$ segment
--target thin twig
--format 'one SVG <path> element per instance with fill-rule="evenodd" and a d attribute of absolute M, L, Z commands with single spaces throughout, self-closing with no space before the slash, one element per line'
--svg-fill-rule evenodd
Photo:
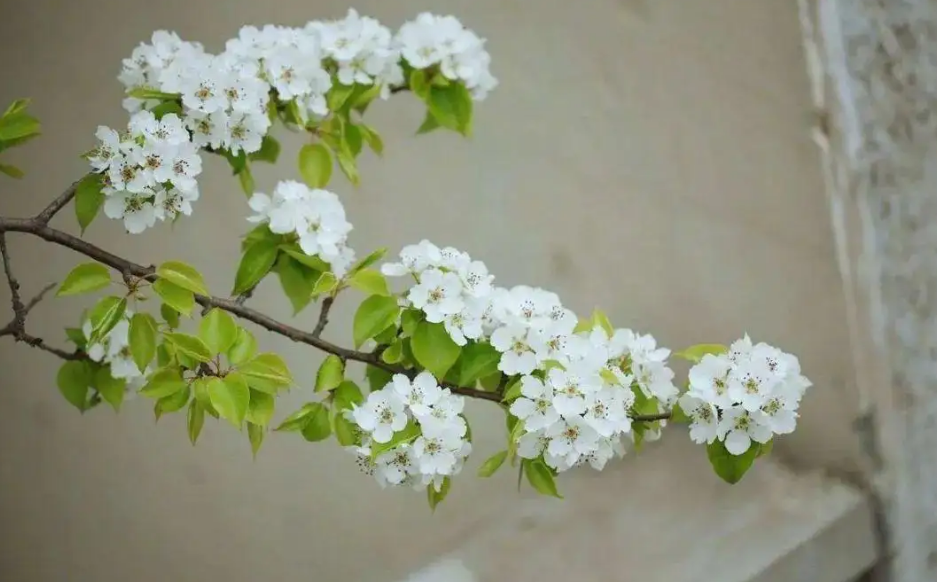
<path fill-rule="evenodd" d="M 328 315 L 336 297 L 330 295 L 322 301 L 320 312 L 317 323 L 312 333 L 314 337 L 319 338 L 328 323 Z"/>
<path fill-rule="evenodd" d="M 13 273 L 11 261 L 6 241 L 5 235 L 0 231 L 0 254 L 2 257 L 3 269 L 7 278 L 11 294 L 11 301 L 14 314 L 14 319 L 11 325 L 15 331 L 22 331 L 24 327 L 27 310 L 21 299 L 20 292 L 20 285 Z"/>

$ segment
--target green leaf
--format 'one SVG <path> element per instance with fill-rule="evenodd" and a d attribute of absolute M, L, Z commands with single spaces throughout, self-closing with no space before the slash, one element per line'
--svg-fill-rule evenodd
<path fill-rule="evenodd" d="M 128 336 L 130 352 L 138 369 L 144 371 L 152 360 L 156 357 L 157 339 L 157 323 L 151 315 L 144 313 L 137 313 L 131 317 Z"/>
<path fill-rule="evenodd" d="M 411 348 L 418 363 L 433 374 L 438 379 L 442 379 L 459 357 L 461 349 L 450 337 L 443 324 L 437 323 L 421 322 L 417 328 L 411 340 Z"/>
<path fill-rule="evenodd" d="M 328 409 L 320 403 L 311 403 L 306 405 L 311 409 L 307 416 L 305 424 L 302 429 L 302 435 L 307 441 L 314 442 L 320 441 L 329 437 L 331 433 L 331 424 Z"/>
<path fill-rule="evenodd" d="M 125 298 L 111 296 L 101 299 L 91 311 L 89 316 L 92 326 L 92 331 L 89 343 L 97 343 L 108 334 L 123 317 L 126 310 L 127 302 Z"/>
<path fill-rule="evenodd" d="M 384 388 L 392 379 L 393 374 L 391 372 L 375 366 L 367 365 L 366 368 L 366 379 L 368 380 L 369 390 L 373 392 Z"/>
<path fill-rule="evenodd" d="M 336 410 L 348 410 L 352 409 L 354 405 L 360 405 L 364 400 L 363 394 L 357 384 L 352 381 L 344 380 L 332 393 L 332 399 L 333 405 Z"/>
<path fill-rule="evenodd" d="M 387 248 L 379 248 L 354 264 L 349 270 L 349 275 L 353 275 L 358 272 L 369 267 L 382 259 L 387 254 Z"/>
<path fill-rule="evenodd" d="M 436 508 L 446 497 L 450 489 L 451 481 L 449 477 L 444 477 L 442 484 L 439 491 L 436 491 L 435 487 L 432 483 L 426 486 L 428 504 L 433 512 Z"/>
<path fill-rule="evenodd" d="M 255 191 L 255 184 L 251 170 L 249 165 L 245 165 L 241 170 L 237 172 L 238 179 L 242 190 L 246 195 L 251 196 Z"/>
<path fill-rule="evenodd" d="M 759 458 L 768 455 L 773 449 L 774 442 L 773 438 L 766 443 L 760 445 L 759 450 L 757 456 Z"/>
<path fill-rule="evenodd" d="M 330 354 L 324 360 L 317 372 L 315 386 L 315 392 L 321 392 L 333 390 L 339 386 L 344 379 L 344 362 L 336 355 Z"/>
<path fill-rule="evenodd" d="M 355 89 L 355 85 L 345 85 L 338 82 L 333 84 L 327 95 L 327 103 L 329 111 L 339 111 L 354 91 Z"/>
<path fill-rule="evenodd" d="M 211 360 L 213 354 L 205 343 L 198 337 L 188 334 L 176 332 L 165 334 L 166 339 L 170 342 L 177 352 L 182 354 L 199 362 L 207 362 Z"/>
<path fill-rule="evenodd" d="M 274 395 L 278 389 L 291 385 L 293 380 L 286 364 L 279 355 L 271 353 L 261 353 L 239 367 L 240 373 L 244 375 L 251 387 Z"/>
<path fill-rule="evenodd" d="M 180 94 L 168 93 L 145 87 L 137 87 L 127 91 L 127 95 L 136 99 L 149 100 L 157 100 L 161 101 L 168 100 L 175 100 L 180 98 Z"/>
<path fill-rule="evenodd" d="M 264 427 L 251 423 L 247 423 L 247 430 L 249 441 L 251 445 L 252 454 L 255 458 L 261 447 L 265 437 L 266 432 Z"/>
<path fill-rule="evenodd" d="M 458 384 L 462 386 L 473 386 L 480 378 L 499 373 L 498 366 L 501 355 L 497 350 L 487 343 L 471 342 L 462 349 L 460 359 Z"/>
<path fill-rule="evenodd" d="M 160 399 L 156 402 L 155 409 L 157 413 L 157 418 L 164 413 L 170 413 L 179 411 L 189 402 L 190 396 L 190 390 L 188 386 L 185 386 L 184 389 L 173 394 Z"/>
<path fill-rule="evenodd" d="M 272 418 L 275 407 L 275 400 L 273 396 L 256 390 L 251 390 L 249 404 L 246 419 L 251 424 L 262 426 L 267 426 Z"/>
<path fill-rule="evenodd" d="M 411 72 L 408 84 L 411 91 L 421 99 L 425 100 L 429 94 L 430 89 L 430 85 L 428 81 L 426 71 L 421 69 L 416 69 Z"/>
<path fill-rule="evenodd" d="M 744 475 L 751 467 L 760 452 L 760 444 L 753 442 L 747 451 L 741 455 L 733 455 L 727 450 L 723 441 L 717 440 L 707 446 L 707 455 L 716 474 L 726 482 L 732 484 L 739 482 Z"/>
<path fill-rule="evenodd" d="M 506 387 L 503 399 L 504 402 L 509 402 L 521 396 L 521 392 L 522 386 L 520 379 L 516 377 L 516 379 L 510 382 Z"/>
<path fill-rule="evenodd" d="M 376 270 L 367 268 L 359 271 L 351 275 L 349 282 L 351 286 L 364 292 L 373 295 L 390 295 L 387 281 L 384 275 Z"/>
<path fill-rule="evenodd" d="M 152 398 L 163 398 L 179 392 L 187 387 L 187 383 L 183 378 L 179 369 L 175 367 L 170 367 L 161 369 L 151 375 L 147 383 L 139 392 L 143 395 Z"/>
<path fill-rule="evenodd" d="M 313 293 L 316 295 L 332 292 L 336 287 L 338 282 L 334 274 L 328 271 L 321 274 L 315 283 L 313 289 Z"/>
<path fill-rule="evenodd" d="M 426 115 L 422 123 L 417 130 L 417 134 L 419 135 L 428 133 L 440 127 L 440 125 L 431 112 L 427 111 Z"/>
<path fill-rule="evenodd" d="M 371 456 L 374 460 L 384 453 L 402 444 L 414 442 L 422 434 L 420 427 L 411 420 L 402 430 L 395 432 L 391 439 L 386 443 L 372 443 L 371 450 Z"/>
<path fill-rule="evenodd" d="M 374 153 L 380 156 L 383 154 L 384 146 L 383 142 L 377 131 L 365 124 L 359 124 L 358 127 L 362 137 Z"/>
<path fill-rule="evenodd" d="M 599 325 L 606 333 L 610 338 L 614 333 L 614 328 L 607 316 L 603 311 L 597 309 L 593 311 L 592 320 L 595 325 Z"/>
<path fill-rule="evenodd" d="M 674 403 L 671 409 L 671 414 L 670 421 L 676 423 L 688 423 L 692 420 L 683 410 L 678 402 Z"/>
<path fill-rule="evenodd" d="M 388 364 L 396 364 L 402 361 L 404 356 L 403 349 L 403 341 L 399 340 L 393 340 L 391 344 L 381 354 L 381 359 Z"/>
<path fill-rule="evenodd" d="M 310 419 L 312 414 L 316 411 L 319 406 L 323 406 L 319 403 L 307 403 L 301 408 L 289 416 L 274 430 L 280 432 L 297 432 L 302 431 Z"/>
<path fill-rule="evenodd" d="M 727 353 L 728 349 L 726 346 L 718 344 L 700 344 L 691 346 L 684 350 L 673 355 L 697 364 L 706 354 L 719 355 Z"/>
<path fill-rule="evenodd" d="M 66 296 L 75 295 L 92 292 L 109 286 L 111 282 L 110 274 L 108 268 L 101 264 L 96 262 L 90 262 L 81 264 L 74 268 L 67 276 L 57 291 L 57 296 Z"/>
<path fill-rule="evenodd" d="M 212 355 L 227 352 L 237 340 L 239 327 L 232 317 L 224 311 L 218 308 L 214 308 L 202 318 L 199 328 L 199 337 Z"/>
<path fill-rule="evenodd" d="M 485 460 L 478 471 L 478 476 L 485 478 L 492 476 L 503 464 L 507 457 L 508 452 L 505 450 L 497 453 Z"/>
<path fill-rule="evenodd" d="M 209 291 L 205 285 L 202 275 L 193 267 L 185 263 L 177 261 L 170 261 L 162 263 L 157 269 L 156 273 L 159 277 L 168 281 L 179 287 L 200 295 L 209 295 Z"/>
<path fill-rule="evenodd" d="M 167 304 L 163 303 L 160 308 L 160 312 L 161 316 L 168 325 L 170 329 L 175 329 L 179 327 L 180 323 L 179 311 Z"/>
<path fill-rule="evenodd" d="M 233 294 L 238 295 L 256 286 L 270 271 L 276 260 L 278 252 L 278 243 L 274 240 L 267 239 L 258 241 L 247 248 L 243 255 L 236 274 Z"/>
<path fill-rule="evenodd" d="M 96 217 L 102 206 L 105 198 L 103 191 L 103 175 L 91 173 L 82 178 L 76 189 L 75 204 L 75 212 L 82 234 Z"/>
<path fill-rule="evenodd" d="M 281 147 L 278 141 L 273 137 L 267 134 L 262 140 L 260 149 L 257 151 L 249 154 L 249 159 L 253 161 L 260 161 L 275 164 L 281 151 Z"/>
<path fill-rule="evenodd" d="M 367 86 L 360 86 L 360 93 L 352 99 L 352 107 L 361 114 L 364 114 L 369 104 L 380 95 L 381 88 L 379 84 L 375 83 Z"/>
<path fill-rule="evenodd" d="M 403 311 L 401 315 L 401 330 L 403 331 L 403 335 L 408 337 L 414 334 L 418 326 L 424 319 L 423 313 L 420 309 L 408 308 Z"/>
<path fill-rule="evenodd" d="M 212 405 L 222 418 L 227 420 L 236 427 L 240 428 L 244 421 L 249 406 L 250 394 L 248 384 L 236 376 L 229 375 L 224 378 L 213 377 L 206 386 Z"/>
<path fill-rule="evenodd" d="M 356 124 L 349 122 L 344 124 L 342 137 L 347 144 L 352 156 L 356 158 L 360 153 L 363 143 L 361 131 Z"/>
<path fill-rule="evenodd" d="M 473 105 L 471 95 L 462 83 L 452 83 L 443 87 L 435 86 L 431 88 L 427 102 L 430 111 L 437 122 L 443 127 L 457 131 L 467 137 L 471 135 L 472 129 L 472 111 Z"/>
<path fill-rule="evenodd" d="M 24 111 L 21 110 L 14 113 L 5 115 L 0 118 L 0 140 L 7 141 L 20 139 L 34 136 L 40 134 L 41 126 L 38 120 Z"/>
<path fill-rule="evenodd" d="M 205 415 L 205 409 L 197 398 L 190 401 L 187 413 L 187 430 L 190 442 L 195 445 L 204 425 Z"/>
<path fill-rule="evenodd" d="M 25 110 L 32 100 L 28 98 L 23 98 L 14 100 L 7 108 L 3 115 L 4 116 L 15 114 Z"/>
<path fill-rule="evenodd" d="M 358 430 L 356 426 L 341 413 L 333 410 L 332 417 L 332 428 L 337 440 L 341 446 L 351 446 L 356 444 L 358 440 Z"/>
<path fill-rule="evenodd" d="M 80 411 L 84 411 L 87 407 L 88 389 L 93 379 L 93 374 L 90 365 L 84 361 L 67 361 L 60 368 L 57 375 L 57 386 L 66 400 Z"/>
<path fill-rule="evenodd" d="M 337 155 L 339 166 L 346 177 L 352 184 L 356 186 L 360 184 L 360 179 L 354 155 L 346 141 L 342 141 L 340 145 Z"/>
<path fill-rule="evenodd" d="M 78 348 L 83 350 L 85 348 L 87 340 L 82 329 L 78 328 L 65 328 L 66 336 L 68 340 L 75 344 Z"/>
<path fill-rule="evenodd" d="M 563 497 L 559 493 L 556 486 L 553 474 L 543 461 L 538 459 L 529 460 L 525 459 L 522 463 L 524 472 L 531 486 L 539 493 L 543 495 L 550 496 L 562 499 Z"/>
<path fill-rule="evenodd" d="M 152 284 L 153 290 L 162 300 L 167 305 L 179 313 L 188 317 L 195 305 L 194 294 L 190 291 L 174 284 L 164 279 L 159 279 Z M 173 326 L 178 327 L 178 318 Z M 166 313 L 162 314 L 166 319 Z"/>
<path fill-rule="evenodd" d="M 110 365 L 98 367 L 94 375 L 93 383 L 95 388 L 101 396 L 115 411 L 119 411 L 125 395 L 126 389 L 126 381 L 122 379 L 117 379 L 112 376 Z"/>
<path fill-rule="evenodd" d="M 318 277 L 318 273 L 312 270 L 307 266 L 292 259 L 288 253 L 281 253 L 277 259 L 276 270 L 283 290 L 292 305 L 294 316 L 302 311 L 312 300 L 315 283 Z"/>
<path fill-rule="evenodd" d="M 249 361 L 256 355 L 257 349 L 257 342 L 253 335 L 247 330 L 243 328 L 239 328 L 234 342 L 227 352 L 227 357 L 230 363 L 235 366 L 239 366 Z"/>
<path fill-rule="evenodd" d="M 13 165 L 5 164 L 0 163 L 0 172 L 12 178 L 17 179 L 21 179 L 25 175 L 23 171 L 19 168 Z"/>
<path fill-rule="evenodd" d="M 299 167 L 301 175 L 308 186 L 312 188 L 323 188 L 330 182 L 333 165 L 332 154 L 329 148 L 323 143 L 319 142 L 314 144 L 307 144 L 300 149 L 299 156 Z"/>
<path fill-rule="evenodd" d="M 392 344 L 397 338 L 398 334 L 398 330 L 396 325 L 391 325 L 384 330 L 373 338 L 376 343 L 384 345 Z"/>
<path fill-rule="evenodd" d="M 173 114 L 182 117 L 183 111 L 181 103 L 176 100 L 167 100 L 162 102 L 150 109 L 156 119 L 161 121 L 166 115 Z"/>
<path fill-rule="evenodd" d="M 353 324 L 353 334 L 355 347 L 358 348 L 364 343 L 395 323 L 399 310 L 396 298 L 382 295 L 372 295 L 363 301 L 356 312 Z"/>

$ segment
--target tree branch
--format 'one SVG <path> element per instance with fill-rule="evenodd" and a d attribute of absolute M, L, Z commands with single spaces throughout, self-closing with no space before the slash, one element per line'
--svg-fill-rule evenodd
<path fill-rule="evenodd" d="M 328 321 L 328 314 L 335 299 L 331 296 L 324 300 L 317 325 L 311 333 L 278 321 L 260 312 L 244 306 L 245 295 L 230 300 L 211 296 L 195 295 L 196 302 L 206 309 L 217 307 L 267 330 L 300 343 L 306 344 L 344 359 L 364 363 L 390 372 L 414 376 L 415 372 L 383 361 L 377 352 L 368 353 L 344 348 L 322 339 L 320 335 Z M 7 232 L 17 232 L 31 235 L 75 251 L 116 270 L 126 277 L 132 276 L 151 281 L 156 279 L 154 266 L 143 266 L 125 259 L 65 232 L 48 226 L 49 220 L 74 197 L 77 186 L 77 181 L 34 218 L 10 218 L 0 217 L 0 241 Z M 502 394 L 440 382 L 441 385 L 459 395 L 501 403 Z M 76 355 L 45 346 L 40 338 L 33 338 L 22 331 L 17 339 L 68 359 L 74 359 Z M 632 420 L 649 422 L 670 418 L 669 412 L 660 415 L 636 416 Z M 12 289 L 16 285 L 15 297 L 18 297 L 18 284 L 7 268 L 7 275 Z M 4 243 L 4 266 L 9 263 Z"/>

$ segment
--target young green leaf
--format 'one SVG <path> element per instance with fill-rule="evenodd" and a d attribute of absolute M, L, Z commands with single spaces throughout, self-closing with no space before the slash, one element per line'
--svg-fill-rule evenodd
<path fill-rule="evenodd" d="M 614 328 L 606 314 L 602 311 L 597 309 L 593 313 L 592 318 L 593 324 L 601 327 L 610 338 L 614 333 Z"/>
<path fill-rule="evenodd" d="M 368 381 L 369 390 L 373 392 L 384 388 L 391 380 L 393 375 L 391 372 L 375 366 L 367 365 L 366 368 L 366 378 Z"/>
<path fill-rule="evenodd" d="M 282 432 L 297 432 L 302 431 L 310 419 L 312 414 L 316 411 L 320 403 L 307 403 L 301 408 L 289 416 L 274 430 Z"/>
<path fill-rule="evenodd" d="M 99 263 L 93 262 L 79 264 L 69 273 L 57 291 L 57 296 L 67 296 L 87 293 L 102 289 L 108 286 L 111 282 L 110 274 L 108 268 Z"/>
<path fill-rule="evenodd" d="M 673 354 L 676 356 L 694 363 L 701 361 L 704 356 L 709 354 L 716 355 L 721 355 L 727 353 L 728 349 L 726 346 L 718 344 L 700 344 L 691 346 L 684 350 Z"/>
<path fill-rule="evenodd" d="M 227 352 L 237 340 L 239 328 L 233 318 L 226 312 L 218 308 L 214 308 L 202 318 L 199 328 L 199 337 L 212 355 Z"/>
<path fill-rule="evenodd" d="M 332 292 L 336 287 L 338 282 L 334 274 L 328 271 L 321 273 L 321 274 L 316 281 L 313 287 L 313 293 L 316 295 Z"/>
<path fill-rule="evenodd" d="M 302 311 L 312 300 L 315 283 L 319 276 L 318 272 L 314 271 L 307 266 L 291 258 L 288 253 L 281 253 L 278 258 L 276 264 L 276 270 L 283 290 L 292 305 L 294 316 Z"/>
<path fill-rule="evenodd" d="M 65 330 L 67 339 L 76 345 L 78 349 L 84 350 L 87 340 L 83 330 L 79 328 L 66 328 Z"/>
<path fill-rule="evenodd" d="M 270 271 L 274 265 L 278 252 L 278 244 L 276 240 L 265 239 L 257 242 L 248 247 L 243 255 L 236 274 L 233 294 L 238 295 L 256 286 Z"/>
<path fill-rule="evenodd" d="M 269 135 L 265 135 L 262 140 L 260 149 L 248 155 L 249 159 L 253 161 L 260 161 L 275 164 L 281 151 L 281 147 L 278 141 L 273 137 Z"/>
<path fill-rule="evenodd" d="M 188 317 L 195 305 L 195 301 L 193 292 L 178 286 L 164 279 L 159 279 L 152 284 L 153 290 L 162 300 L 167 305 L 177 312 Z M 173 327 L 178 327 L 178 318 L 176 323 Z M 162 313 L 165 319 L 165 312 Z"/>
<path fill-rule="evenodd" d="M 381 353 L 381 359 L 388 364 L 396 364 L 402 361 L 404 356 L 403 349 L 403 341 L 399 339 L 394 339 L 386 349 Z"/>
<path fill-rule="evenodd" d="M 419 426 L 411 420 L 407 424 L 402 430 L 395 432 L 391 440 L 386 443 L 372 443 L 371 450 L 371 458 L 375 459 L 384 453 L 402 444 L 411 443 L 421 436 L 422 432 Z"/>
<path fill-rule="evenodd" d="M 274 397 L 268 394 L 251 389 L 249 404 L 246 419 L 249 423 L 260 426 L 267 426 L 269 423 L 274 413 L 275 403 Z"/>
<path fill-rule="evenodd" d="M 339 411 L 333 409 L 331 414 L 332 428 L 337 440 L 341 446 L 351 446 L 356 444 L 358 440 L 358 428 Z"/>
<path fill-rule="evenodd" d="M 321 143 L 307 144 L 302 147 L 299 153 L 299 166 L 302 177 L 308 186 L 312 188 L 324 188 L 329 182 L 331 178 L 333 163 L 331 151 L 325 144 Z"/>
<path fill-rule="evenodd" d="M 266 432 L 264 427 L 248 422 L 247 425 L 247 431 L 252 453 L 255 459 L 262 445 Z"/>
<path fill-rule="evenodd" d="M 418 363 L 433 374 L 438 379 L 442 379 L 460 356 L 460 348 L 450 337 L 443 324 L 421 322 L 418 326 L 411 340 L 410 346 Z"/>
<path fill-rule="evenodd" d="M 431 483 L 426 486 L 428 504 L 433 512 L 434 512 L 436 508 L 447 496 L 451 486 L 451 481 L 449 477 L 444 477 L 441 485 L 439 491 L 436 490 L 435 485 Z"/>
<path fill-rule="evenodd" d="M 171 306 L 163 302 L 160 307 L 160 315 L 167 324 L 170 329 L 175 329 L 179 327 L 180 323 L 180 312 Z M 194 297 L 193 299 L 193 307 L 194 305 Z"/>
<path fill-rule="evenodd" d="M 60 368 L 57 375 L 57 386 L 66 400 L 80 411 L 84 411 L 87 407 L 89 387 L 93 379 L 93 373 L 87 361 L 67 361 Z"/>
<path fill-rule="evenodd" d="M 707 446 L 707 455 L 716 474 L 729 484 L 734 484 L 740 481 L 744 475 L 751 467 L 760 452 L 760 447 L 758 443 L 752 442 L 747 451 L 740 455 L 733 455 L 727 450 L 723 441 L 717 440 Z"/>
<path fill-rule="evenodd" d="M 460 359 L 458 384 L 462 386 L 472 386 L 481 378 L 497 374 L 501 355 L 497 350 L 487 343 L 477 343 L 473 342 L 462 349 Z"/>
<path fill-rule="evenodd" d="M 227 358 L 232 365 L 239 366 L 245 363 L 254 357 L 257 351 L 257 342 L 253 335 L 247 330 L 239 327 L 235 341 L 231 347 L 227 350 Z"/>
<path fill-rule="evenodd" d="M 451 83 L 445 87 L 433 86 L 430 91 L 427 103 L 434 119 L 443 127 L 457 131 L 467 137 L 471 135 L 472 123 L 472 102 L 471 95 L 462 83 Z"/>
<path fill-rule="evenodd" d="M 222 418 L 227 420 L 236 427 L 240 428 L 244 421 L 249 406 L 250 394 L 248 384 L 229 375 L 224 378 L 213 377 L 207 384 L 207 389 L 212 405 Z"/>
<path fill-rule="evenodd" d="M 349 280 L 350 285 L 370 295 L 390 295 L 387 281 L 384 275 L 376 270 L 367 268 L 354 273 Z"/>
<path fill-rule="evenodd" d="M 421 99 L 425 100 L 429 94 L 430 89 L 430 85 L 428 81 L 426 71 L 420 69 L 416 69 L 411 72 L 408 85 L 413 94 Z"/>
<path fill-rule="evenodd" d="M 418 129 L 416 133 L 419 135 L 425 134 L 433 131 L 439 128 L 440 126 L 439 122 L 438 122 L 430 111 L 427 111 L 424 120 Z"/>
<path fill-rule="evenodd" d="M 309 403 L 310 411 L 308 414 L 306 422 L 302 429 L 302 435 L 307 441 L 314 442 L 323 440 L 329 437 L 331 433 L 331 424 L 328 409 L 320 403 Z"/>
<path fill-rule="evenodd" d="M 357 384 L 352 381 L 344 380 L 332 393 L 332 397 L 333 407 L 337 410 L 348 410 L 352 409 L 354 405 L 360 405 L 364 400 L 363 394 Z"/>
<path fill-rule="evenodd" d="M 353 334 L 355 347 L 358 348 L 364 343 L 395 323 L 400 309 L 395 297 L 372 295 L 363 301 L 356 312 L 353 325 Z"/>
<path fill-rule="evenodd" d="M 348 271 L 349 275 L 353 275 L 358 272 L 371 266 L 381 260 L 387 254 L 387 248 L 379 248 L 357 262 Z"/>
<path fill-rule="evenodd" d="M 285 245 L 280 245 L 280 249 L 289 255 L 293 259 L 317 272 L 322 272 L 329 271 L 330 265 L 317 256 L 313 255 L 306 255 L 295 243 Z"/>
<path fill-rule="evenodd" d="M 205 418 L 205 409 L 197 398 L 190 401 L 187 413 L 187 431 L 191 444 L 195 445 L 203 427 Z"/>
<path fill-rule="evenodd" d="M 160 103 L 151 109 L 149 110 L 154 114 L 155 119 L 160 120 L 167 115 L 172 114 L 182 117 L 183 111 L 180 101 L 175 100 L 167 100 Z"/>
<path fill-rule="evenodd" d="M 128 338 L 131 355 L 138 369 L 145 370 L 151 361 L 156 357 L 158 328 L 155 319 L 147 313 L 135 313 L 130 321 Z"/>
<path fill-rule="evenodd" d="M 337 154 L 339 166 L 346 177 L 353 185 L 357 186 L 360 182 L 360 178 L 355 158 L 347 142 L 343 140 Z"/>
<path fill-rule="evenodd" d="M 497 453 L 485 460 L 478 471 L 478 476 L 485 478 L 492 476 L 503 464 L 507 457 L 507 451 L 505 450 Z"/>
<path fill-rule="evenodd" d="M 158 416 L 163 414 L 176 412 L 182 409 L 189 402 L 190 396 L 190 388 L 186 385 L 183 389 L 173 394 L 160 399 L 156 402 L 155 411 Z"/>
<path fill-rule="evenodd" d="M 80 180 L 76 188 L 75 203 L 75 209 L 76 217 L 82 233 L 84 232 L 94 219 L 100 210 L 105 198 L 103 191 L 103 174 L 89 173 Z"/>
<path fill-rule="evenodd" d="M 4 141 L 17 140 L 37 135 L 39 134 L 41 127 L 37 119 L 29 115 L 24 110 L 22 110 L 0 117 L 0 140 Z"/>
<path fill-rule="evenodd" d="M 358 127 L 362 137 L 374 153 L 380 156 L 383 152 L 384 147 L 382 139 L 377 131 L 365 124 L 359 124 Z"/>
<path fill-rule="evenodd" d="M 177 261 L 170 261 L 162 263 L 157 269 L 156 273 L 159 277 L 168 281 L 179 287 L 200 295 L 209 295 L 209 291 L 205 285 L 202 275 L 193 267 L 185 263 Z"/>
<path fill-rule="evenodd" d="M 151 375 L 147 383 L 139 392 L 143 395 L 152 398 L 163 398 L 179 392 L 187 387 L 187 383 L 183 378 L 179 369 L 174 367 L 160 369 L 152 375 Z"/>
<path fill-rule="evenodd" d="M 412 337 L 418 326 L 424 319 L 423 313 L 420 309 L 408 308 L 403 311 L 401 315 L 401 329 L 404 337 Z"/>
<path fill-rule="evenodd" d="M 291 385 L 293 380 L 286 364 L 279 355 L 271 353 L 261 353 L 238 367 L 239 372 L 245 376 L 251 387 L 274 395 L 278 389 Z"/>
<path fill-rule="evenodd" d="M 202 340 L 198 337 L 184 333 L 174 332 L 165 334 L 166 339 L 170 342 L 176 351 L 198 362 L 207 362 L 211 360 L 213 354 Z"/>
<path fill-rule="evenodd" d="M 338 387 L 342 382 L 344 378 L 344 363 L 338 356 L 330 354 L 324 360 L 317 372 L 315 387 L 316 392 L 330 391 Z"/>
<path fill-rule="evenodd" d="M 538 459 L 526 459 L 522 462 L 524 472 L 531 486 L 539 493 L 543 495 L 550 496 L 562 499 L 557 489 L 553 474 L 543 461 Z"/>
<path fill-rule="evenodd" d="M 115 411 L 119 411 L 126 392 L 126 380 L 114 378 L 111 373 L 110 365 L 98 367 L 94 374 L 93 385 L 104 401 L 111 405 Z"/>
<path fill-rule="evenodd" d="M 89 316 L 92 326 L 92 331 L 89 343 L 97 343 L 106 336 L 123 317 L 126 310 L 127 302 L 125 298 L 114 297 L 104 297 L 91 311 Z"/>
<path fill-rule="evenodd" d="M 249 164 L 245 164 L 245 166 L 236 173 L 242 190 L 249 198 L 255 191 L 255 184 Z"/>
<path fill-rule="evenodd" d="M 19 179 L 24 178 L 25 174 L 19 167 L 8 164 L 4 164 L 0 163 L 0 172 L 6 175 L 11 178 Z"/>

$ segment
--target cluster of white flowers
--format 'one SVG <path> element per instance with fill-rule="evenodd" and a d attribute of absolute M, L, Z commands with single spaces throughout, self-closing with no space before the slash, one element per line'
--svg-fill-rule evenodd
<path fill-rule="evenodd" d="M 805 392 L 812 384 L 801 372 L 799 361 L 796 357 L 765 343 L 753 344 L 747 335 L 732 344 L 726 354 L 707 354 L 689 371 L 689 389 L 679 402 L 681 408 L 691 418 L 690 437 L 697 443 L 711 443 L 718 439 L 723 441 L 727 450 L 734 455 L 741 455 L 749 449 L 753 442 L 765 444 L 775 435 L 792 433 L 796 426 L 797 410 Z"/>
<path fill-rule="evenodd" d="M 150 370 L 141 371 L 132 358 L 129 345 L 129 337 L 130 319 L 133 314 L 129 308 L 122 319 L 97 343 L 86 345 L 85 351 L 90 359 L 96 362 L 110 365 L 111 376 L 116 379 L 121 379 L 128 382 L 128 389 L 141 388 Z M 84 320 L 82 327 L 82 331 L 86 339 L 90 340 L 92 333 L 92 324 L 89 318 Z"/>
<path fill-rule="evenodd" d="M 199 198 L 199 192 L 196 177 L 202 172 L 202 161 L 197 147 L 189 141 L 189 134 L 178 116 L 170 114 L 157 121 L 152 112 L 142 111 L 131 116 L 127 131 L 122 134 L 104 126 L 99 126 L 96 135 L 101 142 L 88 159 L 95 171 L 104 174 L 104 212 L 108 217 L 123 220 L 125 228 L 131 233 L 137 234 L 154 225 L 157 220 L 172 220 L 180 214 L 189 215 L 192 210 L 191 203 Z"/>
<path fill-rule="evenodd" d="M 266 222 L 270 231 L 276 234 L 295 234 L 298 238 L 298 244 L 305 254 L 318 257 L 330 265 L 333 273 L 338 277 L 343 276 L 355 259 L 354 251 L 347 245 L 347 237 L 353 226 L 347 221 L 343 205 L 337 195 L 327 190 L 309 188 L 304 184 L 294 181 L 280 181 L 270 196 L 259 192 L 250 197 L 249 204 L 256 214 L 247 219 L 253 223 Z"/>
<path fill-rule="evenodd" d="M 432 485 L 439 491 L 445 478 L 460 473 L 465 459 L 473 449 L 467 438 L 468 427 L 463 415 L 464 399 L 439 386 L 430 373 L 422 372 L 412 380 L 402 374 L 396 374 L 384 388 L 370 393 L 366 401 L 346 413 L 359 428 L 364 436 L 361 445 L 353 448 L 369 472 L 373 474 L 381 486 L 409 484 L 417 489 Z M 405 429 L 411 421 L 419 426 L 419 436 L 372 457 L 372 446 L 391 442 L 394 434 Z"/>
<path fill-rule="evenodd" d="M 488 93 L 496 87 L 498 82 L 489 72 L 490 56 L 484 48 L 485 40 L 463 26 L 458 19 L 452 16 L 439 16 L 429 13 L 421 13 L 415 20 L 405 23 L 399 30 L 396 41 L 402 56 L 413 69 L 425 69 L 438 65 L 441 73 L 449 80 L 463 82 L 475 100 L 484 99 Z"/>

